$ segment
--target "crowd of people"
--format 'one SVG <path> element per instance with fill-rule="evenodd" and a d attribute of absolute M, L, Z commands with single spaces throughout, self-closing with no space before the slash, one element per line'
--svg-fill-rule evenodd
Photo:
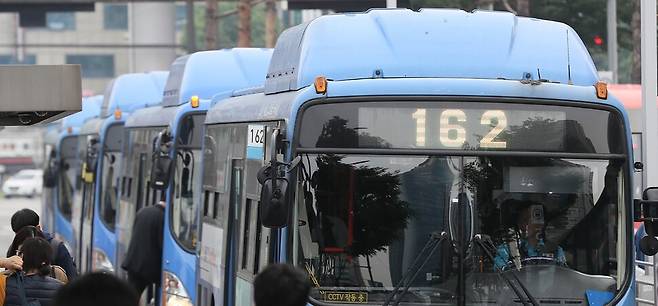
<path fill-rule="evenodd" d="M 24 209 L 15 213 L 11 219 L 11 226 L 16 235 L 7 251 L 6 258 L 0 258 L 0 267 L 5 269 L 0 274 L 0 305 L 9 306 L 78 306 L 86 305 L 105 306 L 139 306 L 141 293 L 144 289 L 146 280 L 140 279 L 137 272 L 141 266 L 138 261 L 129 272 L 129 282 L 124 281 L 111 274 L 98 272 L 78 276 L 75 262 L 62 241 L 42 230 L 37 213 L 29 209 Z M 272 264 L 258 274 L 254 282 L 254 302 L 256 306 L 303 306 L 307 304 L 311 286 L 308 278 L 304 272 L 292 266 L 284 264 Z M 154 211 L 143 215 L 160 213 L 154 207 Z M 143 218 L 154 220 L 161 216 Z"/>

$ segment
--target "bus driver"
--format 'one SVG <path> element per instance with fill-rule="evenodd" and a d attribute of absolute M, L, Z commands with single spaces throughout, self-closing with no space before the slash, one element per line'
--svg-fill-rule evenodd
<path fill-rule="evenodd" d="M 522 263 L 536 262 L 534 263 L 551 262 L 566 266 L 566 261 L 565 254 L 562 248 L 558 246 L 552 250 L 547 248 L 544 239 L 545 226 L 544 217 L 544 209 L 542 205 L 529 201 L 524 201 L 519 210 L 516 221 L 516 229 L 510 228 L 502 243 L 497 248 L 497 252 L 494 261 L 494 270 L 505 270 L 511 268 L 521 269 Z"/>

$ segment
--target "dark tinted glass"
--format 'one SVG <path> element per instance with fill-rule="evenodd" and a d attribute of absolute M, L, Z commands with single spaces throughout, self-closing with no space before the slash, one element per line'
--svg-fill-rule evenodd
<path fill-rule="evenodd" d="M 449 102 L 391 102 L 339 103 L 316 105 L 309 108 L 303 114 L 301 129 L 300 146 L 307 148 L 376 148 L 517 151 L 584 153 L 624 153 L 623 130 L 622 120 L 618 114 L 605 110 L 549 105 L 509 103 Z"/>

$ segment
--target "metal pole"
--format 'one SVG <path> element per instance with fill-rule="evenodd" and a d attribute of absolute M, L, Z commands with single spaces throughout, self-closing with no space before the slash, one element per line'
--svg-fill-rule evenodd
<path fill-rule="evenodd" d="M 613 77 L 612 82 L 614 83 L 618 83 L 618 71 L 617 32 L 617 14 L 616 12 L 617 8 L 616 4 L 616 0 L 607 0 L 607 27 L 608 39 L 607 46 L 608 50 L 609 69 L 612 73 Z"/>
<path fill-rule="evenodd" d="M 656 100 L 657 96 L 656 87 L 658 70 L 656 65 L 657 61 L 656 12 L 656 1 L 641 1 L 641 63 L 642 99 L 644 115 L 643 126 L 644 130 L 643 137 L 643 146 L 644 150 L 643 154 L 645 167 L 643 172 L 644 180 L 648 186 L 658 186 L 658 111 L 656 107 Z M 658 290 L 654 290 L 654 298 L 658 298 Z"/>
<path fill-rule="evenodd" d="M 186 7 L 186 37 L 187 53 L 191 53 L 195 52 L 197 48 L 196 45 L 196 35 L 194 17 L 195 14 L 194 9 L 194 0 L 187 0 Z"/>
<path fill-rule="evenodd" d="M 389 8 L 397 8 L 397 0 L 386 0 L 386 7 Z"/>

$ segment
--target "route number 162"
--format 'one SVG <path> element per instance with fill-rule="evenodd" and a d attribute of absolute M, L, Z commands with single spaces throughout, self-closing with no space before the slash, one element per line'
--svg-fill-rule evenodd
<path fill-rule="evenodd" d="M 439 120 L 439 141 L 443 146 L 451 148 L 459 148 L 463 146 L 466 141 L 467 130 L 466 127 L 467 117 L 465 111 L 458 109 L 446 109 L 440 113 Z M 500 110 L 487 110 L 482 115 L 480 119 L 480 125 L 491 126 L 491 130 L 480 140 L 480 148 L 486 148 L 505 149 L 508 144 L 504 141 L 495 141 L 495 139 L 507 126 L 507 119 L 505 113 Z M 416 109 L 412 116 L 416 121 L 416 145 L 422 147 L 426 147 L 426 121 L 427 109 Z"/>

